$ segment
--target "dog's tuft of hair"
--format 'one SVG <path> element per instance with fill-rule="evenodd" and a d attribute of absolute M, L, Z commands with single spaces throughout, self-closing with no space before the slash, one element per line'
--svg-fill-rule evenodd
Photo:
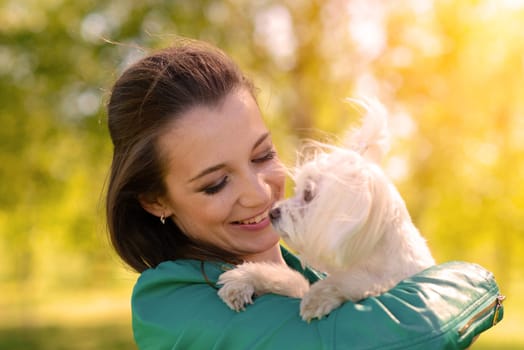
<path fill-rule="evenodd" d="M 351 129 L 346 134 L 344 142 L 345 147 L 353 150 L 378 164 L 380 164 L 384 157 L 389 152 L 390 146 L 390 135 L 388 129 L 388 113 L 386 109 L 377 99 L 367 98 L 359 99 L 351 98 L 347 98 L 346 101 L 351 104 L 362 110 L 364 114 L 362 119 L 362 123 L 360 127 Z"/>

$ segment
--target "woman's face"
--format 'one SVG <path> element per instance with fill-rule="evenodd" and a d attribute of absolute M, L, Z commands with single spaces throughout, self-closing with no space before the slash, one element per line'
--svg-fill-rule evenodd
<path fill-rule="evenodd" d="M 167 160 L 167 173 L 165 179 L 167 194 L 161 200 L 166 213 L 190 238 L 213 245 L 243 257 L 247 260 L 263 259 L 278 246 L 279 237 L 272 227 L 267 213 L 276 201 L 281 199 L 284 191 L 284 171 L 276 156 L 270 135 L 262 119 L 259 108 L 251 94 L 245 88 L 232 91 L 220 104 L 213 106 L 197 106 L 187 111 L 177 119 L 159 141 L 162 157 Z"/>

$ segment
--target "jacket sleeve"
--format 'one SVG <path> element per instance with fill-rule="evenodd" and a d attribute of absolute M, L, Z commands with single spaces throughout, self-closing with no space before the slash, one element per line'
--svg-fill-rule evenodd
<path fill-rule="evenodd" d="M 259 297 L 243 311 L 238 313 L 231 310 L 219 299 L 214 288 L 202 276 L 196 265 L 182 269 L 175 263 L 164 263 L 155 269 L 142 274 L 134 290 L 132 303 L 134 336 L 139 349 L 321 349 L 461 349 L 469 346 L 474 337 L 490 327 L 502 318 L 503 310 L 498 287 L 491 273 L 477 265 L 463 262 L 451 262 L 430 268 L 404 281 L 383 295 L 366 299 L 358 303 L 347 302 L 325 318 L 307 323 L 301 320 L 299 313 L 300 300 L 270 294 Z M 206 270 L 209 280 L 215 281 L 220 272 Z"/>

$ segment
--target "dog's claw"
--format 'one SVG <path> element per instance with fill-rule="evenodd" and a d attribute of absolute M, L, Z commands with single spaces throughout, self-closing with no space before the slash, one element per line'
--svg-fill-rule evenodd
<path fill-rule="evenodd" d="M 309 323 L 314 319 L 321 319 L 325 316 L 329 314 L 333 310 L 340 305 L 332 305 L 328 304 L 324 305 L 317 305 L 316 303 L 312 303 L 315 305 L 301 305 L 301 309 L 300 314 L 303 320 Z"/>
<path fill-rule="evenodd" d="M 223 285 L 218 292 L 218 294 L 223 301 L 233 310 L 237 311 L 241 311 L 245 310 L 245 305 L 254 303 L 253 302 L 252 298 L 254 290 L 250 289 L 246 289 L 245 286 L 240 285 L 228 284 Z"/>
<path fill-rule="evenodd" d="M 303 320 L 309 323 L 314 319 L 321 319 L 342 304 L 343 298 L 331 292 L 327 292 L 320 282 L 318 282 L 317 286 L 313 285 L 309 292 L 303 298 L 300 305 L 300 314 Z"/>
<path fill-rule="evenodd" d="M 231 280 L 227 278 L 228 271 L 221 276 L 218 283 L 223 285 L 218 292 L 219 297 L 233 310 L 238 312 L 245 310 L 245 305 L 253 303 L 254 288 L 250 283 L 245 283 L 241 280 Z"/>

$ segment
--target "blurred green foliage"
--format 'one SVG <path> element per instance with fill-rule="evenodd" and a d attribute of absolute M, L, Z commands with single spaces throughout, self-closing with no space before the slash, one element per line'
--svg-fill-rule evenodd
<path fill-rule="evenodd" d="M 0 319 L 23 328 L 55 319 L 39 315 L 35 305 L 44 305 L 51 295 L 78 295 L 78 303 L 82 304 L 82 291 L 132 287 L 133 278 L 111 252 L 105 234 L 103 195 L 111 154 L 104 107 L 112 83 L 125 67 L 151 49 L 167 46 L 179 37 L 199 38 L 214 43 L 232 55 L 260 88 L 260 103 L 283 159 L 291 165 L 299 137 L 327 138 L 339 134 L 358 119 L 358 112 L 342 101 L 348 96 L 376 95 L 392 110 L 393 149 L 385 166 L 398 185 L 419 228 L 426 237 L 438 260 L 466 260 L 476 262 L 493 271 L 508 299 L 505 326 L 514 337 L 522 322 L 524 306 L 510 297 L 524 291 L 521 280 L 524 263 L 524 186 L 520 185 L 524 174 L 524 2 L 515 0 L 419 1 L 301 0 L 288 1 L 136 0 L 1 0 L 0 5 L 0 249 L 0 287 L 4 292 L 0 307 L 7 311 Z M 0 332 L 0 345 L 17 339 L 16 333 Z M 43 327 L 45 334 L 53 339 L 54 329 Z M 28 346 L 32 348 L 60 348 L 40 345 Z"/>

